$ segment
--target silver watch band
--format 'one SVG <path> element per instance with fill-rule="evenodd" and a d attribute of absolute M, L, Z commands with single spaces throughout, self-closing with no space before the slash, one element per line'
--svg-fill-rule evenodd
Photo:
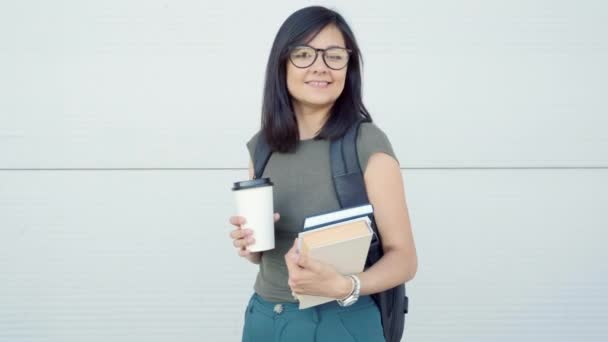
<path fill-rule="evenodd" d="M 345 307 L 353 304 L 358 300 L 360 291 L 360 279 L 355 275 L 349 275 L 349 276 L 354 283 L 354 288 L 352 293 L 347 297 L 343 299 L 337 299 L 337 303 L 341 306 Z"/>

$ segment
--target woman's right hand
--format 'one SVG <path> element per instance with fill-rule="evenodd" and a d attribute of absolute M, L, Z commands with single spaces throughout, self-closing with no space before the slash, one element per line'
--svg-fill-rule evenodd
<path fill-rule="evenodd" d="M 250 252 L 246 247 L 255 243 L 255 239 L 253 236 L 253 231 L 250 229 L 243 229 L 242 226 L 246 221 L 245 217 L 239 216 L 232 216 L 229 220 L 230 224 L 231 224 L 237 228 L 230 232 L 230 237 L 233 241 L 233 246 L 238 248 L 238 252 L 239 256 L 244 257 L 255 263 L 258 262 L 262 252 Z M 280 218 L 280 213 L 274 213 L 274 222 L 277 222 Z"/>

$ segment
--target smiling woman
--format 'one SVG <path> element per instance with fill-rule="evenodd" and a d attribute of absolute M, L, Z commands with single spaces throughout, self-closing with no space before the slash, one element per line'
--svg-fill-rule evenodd
<path fill-rule="evenodd" d="M 371 118 L 361 99 L 361 54 L 353 32 L 342 16 L 335 12 L 322 7 L 314 6 L 297 11 L 285 20 L 275 38 L 269 57 L 266 69 L 262 115 L 262 129 L 273 151 L 286 152 L 293 152 L 300 141 L 312 138 L 321 139 L 335 139 L 342 136 L 352 124 L 361 118 L 371 121 Z M 336 115 L 328 115 L 330 111 Z"/>
<path fill-rule="evenodd" d="M 322 7 L 314 6 L 299 10 L 287 18 L 276 35 L 267 64 L 260 130 L 246 143 L 250 156 L 250 176 L 269 177 L 274 182 L 273 195 L 275 214 L 275 248 L 262 252 L 251 252 L 246 248 L 256 241 L 251 229 L 242 229 L 246 217 L 232 216 L 229 222 L 235 227 L 230 236 L 239 254 L 260 267 L 251 298 L 246 309 L 242 341 L 384 341 L 387 333 L 376 301 L 370 296 L 399 286 L 413 278 L 417 268 L 417 258 L 411 230 L 399 164 L 388 138 L 372 121 L 361 97 L 361 55 L 353 33 L 343 18 L 336 12 Z M 310 258 L 300 257 L 296 249 L 296 239 L 305 217 L 342 208 L 334 188 L 330 161 L 330 144 L 344 135 L 361 121 L 356 139 L 356 154 L 363 173 L 365 191 L 374 209 L 375 220 L 381 240 L 383 254 L 379 260 L 359 274 L 347 276 L 339 273 L 331 266 Z M 332 302 L 299 311 L 294 293 L 336 298 Z M 256 147 L 265 144 L 272 153 L 264 169 L 253 172 Z M 389 331 L 390 342 L 400 340 L 403 324 Z M 393 313 L 404 309 L 395 301 Z"/>
<path fill-rule="evenodd" d="M 289 58 L 292 63 L 287 63 L 287 84 L 288 90 L 292 97 L 292 103 L 297 119 L 298 113 L 309 111 L 328 110 L 341 94 L 344 88 L 347 73 L 346 64 L 348 60 L 348 51 L 345 47 L 343 35 L 336 25 L 328 24 L 309 41 L 306 46 L 298 46 L 291 48 Z M 323 53 L 323 58 L 318 58 L 319 53 Z M 304 132 L 308 135 L 315 132 Z M 310 138 L 307 136 L 300 139 Z"/>

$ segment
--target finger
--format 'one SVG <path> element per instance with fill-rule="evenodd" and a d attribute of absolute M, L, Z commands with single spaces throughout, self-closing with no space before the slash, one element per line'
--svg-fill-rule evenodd
<path fill-rule="evenodd" d="M 240 248 L 242 247 L 246 247 L 255 243 L 255 238 L 251 237 L 246 237 L 248 238 L 237 239 L 233 241 L 233 245 L 236 247 Z"/>
<path fill-rule="evenodd" d="M 240 248 L 238 252 L 239 256 L 244 257 L 250 256 L 251 252 L 245 248 Z"/>
<path fill-rule="evenodd" d="M 274 213 L 274 222 L 276 222 L 280 220 L 280 214 L 278 213 Z"/>
<path fill-rule="evenodd" d="M 298 259 L 295 261 L 297 265 L 303 268 L 308 268 L 309 264 L 309 257 L 306 255 L 299 255 Z"/>
<path fill-rule="evenodd" d="M 246 219 L 244 217 L 240 216 L 233 216 L 231 217 L 230 217 L 229 221 L 232 225 L 237 226 L 240 228 L 240 226 L 246 223 Z"/>
<path fill-rule="evenodd" d="M 300 254 L 298 259 L 297 259 L 296 263 L 299 267 L 307 269 L 313 271 L 313 268 L 316 269 L 314 260 L 307 255 L 304 254 Z"/>
<path fill-rule="evenodd" d="M 298 289 L 298 283 L 297 283 L 301 277 L 300 271 L 298 268 L 298 266 L 293 263 L 291 263 L 288 267 L 288 285 L 292 291 L 297 291 Z M 290 270 L 289 267 L 290 267 L 292 268 Z"/>
<path fill-rule="evenodd" d="M 307 255 L 300 255 L 298 262 L 297 261 L 298 266 L 310 271 L 314 273 L 319 273 L 321 269 L 321 265 L 318 261 L 313 258 L 311 258 Z"/>
<path fill-rule="evenodd" d="M 292 274 L 298 270 L 298 267 L 295 261 L 296 253 L 295 243 L 286 255 L 285 253 L 285 259 L 286 265 L 290 274 Z"/>
<path fill-rule="evenodd" d="M 295 264 L 292 258 L 292 254 L 293 254 L 291 251 L 286 254 L 285 255 L 284 257 L 287 268 L 290 274 L 293 271 Z"/>
<path fill-rule="evenodd" d="M 296 237 L 292 246 L 288 252 L 289 256 L 291 262 L 297 263 L 297 261 L 299 258 L 298 244 L 298 240 Z"/>
<path fill-rule="evenodd" d="M 254 235 L 253 234 L 253 231 L 250 229 L 237 229 L 230 232 L 230 237 L 233 239 L 239 239 Z"/>

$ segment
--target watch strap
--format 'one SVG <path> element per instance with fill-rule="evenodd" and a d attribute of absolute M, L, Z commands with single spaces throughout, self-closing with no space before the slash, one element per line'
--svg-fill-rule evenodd
<path fill-rule="evenodd" d="M 354 283 L 354 288 L 351 294 L 347 297 L 343 299 L 338 299 L 337 302 L 339 305 L 345 307 L 345 306 L 349 306 L 353 304 L 358 300 L 360 292 L 360 279 L 355 275 L 349 275 L 349 276 Z"/>

